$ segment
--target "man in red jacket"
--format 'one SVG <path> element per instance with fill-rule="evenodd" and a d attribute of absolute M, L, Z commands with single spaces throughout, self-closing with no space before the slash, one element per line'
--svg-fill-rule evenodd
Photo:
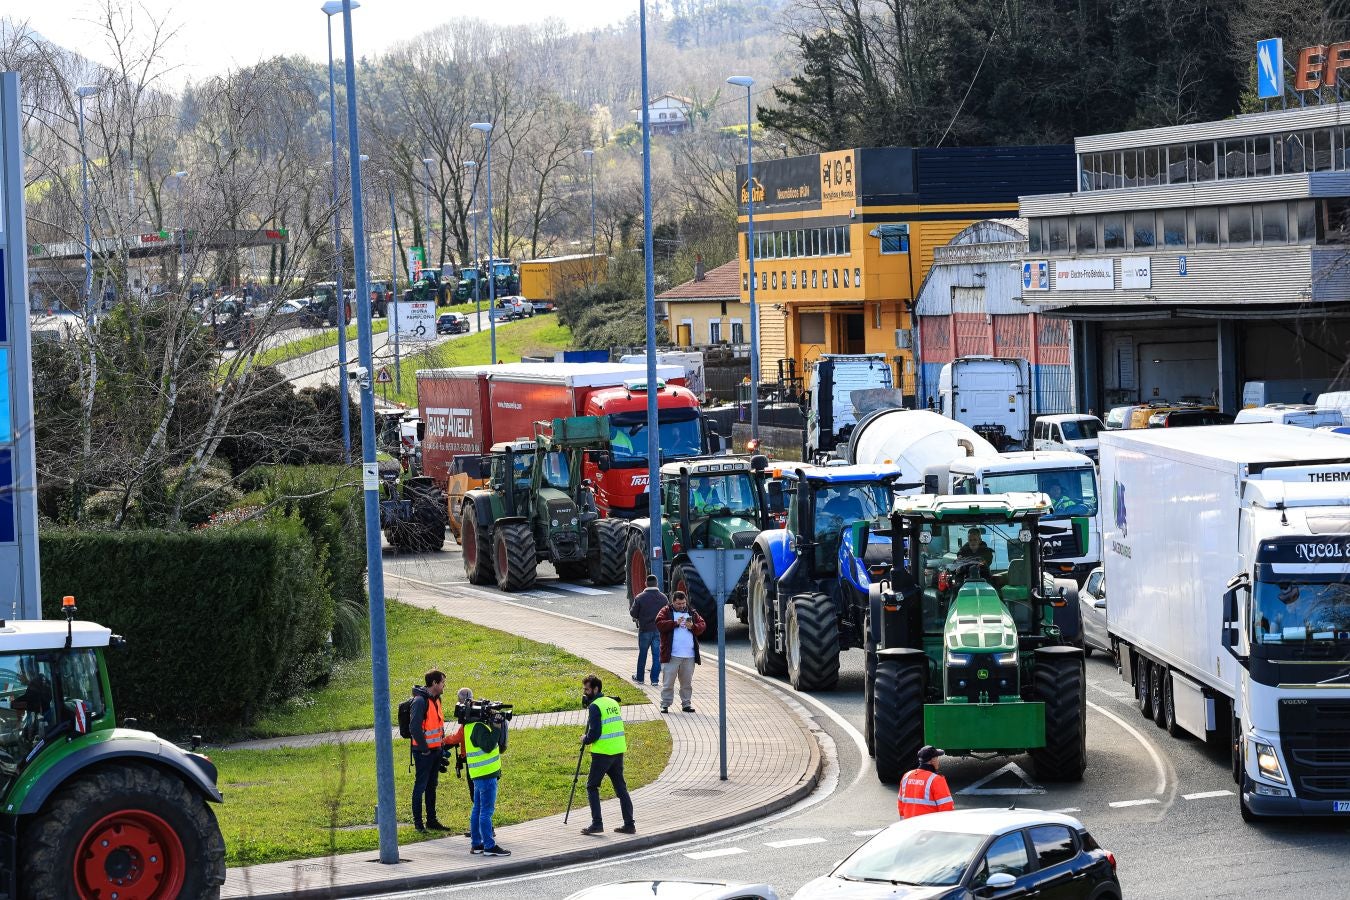
<path fill-rule="evenodd" d="M 660 654 L 662 682 L 661 701 L 661 713 L 667 713 L 674 698 L 675 680 L 679 679 L 682 710 L 687 713 L 695 712 L 692 702 L 692 680 L 695 665 L 701 663 L 698 638 L 705 630 L 706 624 L 697 611 L 690 609 L 685 592 L 677 591 L 672 596 L 670 605 L 662 609 L 656 619 L 656 629 L 660 633 L 661 647 Z"/>
<path fill-rule="evenodd" d="M 943 750 L 925 744 L 918 754 L 919 767 L 909 772 L 902 778 L 898 801 L 899 814 L 903 820 L 925 814 L 954 809 L 954 802 L 945 778 L 938 773 L 939 761 L 945 754 Z"/>

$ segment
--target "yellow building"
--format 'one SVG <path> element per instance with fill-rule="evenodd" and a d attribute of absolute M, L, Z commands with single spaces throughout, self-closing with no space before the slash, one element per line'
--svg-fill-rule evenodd
<path fill-rule="evenodd" d="M 755 162 L 753 186 L 747 184 L 745 166 L 737 168 L 741 192 L 739 256 L 741 302 L 749 303 L 748 202 L 753 188 L 755 293 L 760 323 L 760 380 L 773 382 L 789 364 L 798 376 L 822 353 L 883 353 L 891 360 L 897 384 L 912 395 L 916 366 L 910 349 L 913 303 L 932 264 L 934 248 L 946 245 L 962 229 L 980 219 L 1015 217 L 1020 195 L 1072 191 L 1075 181 L 1075 161 L 1072 146 L 923 149 L 909 148 L 856 149 Z"/>
<path fill-rule="evenodd" d="M 725 345 L 749 346 L 749 310 L 739 302 L 738 276 L 739 262 L 733 261 L 704 272 L 700 261 L 695 278 L 656 296 L 658 320 L 663 313 L 669 326 L 669 343 L 683 347 Z"/>

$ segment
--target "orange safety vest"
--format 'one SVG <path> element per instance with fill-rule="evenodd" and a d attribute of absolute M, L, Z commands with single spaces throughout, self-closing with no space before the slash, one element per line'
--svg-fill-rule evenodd
<path fill-rule="evenodd" d="M 945 778 L 938 774 L 924 769 L 915 769 L 907 773 L 902 780 L 898 798 L 898 807 L 900 818 L 905 819 L 920 815 L 954 809 L 954 802 Z"/>
<path fill-rule="evenodd" d="M 422 724 L 428 750 L 440 749 L 444 741 L 444 721 L 439 698 L 428 698 L 425 716 Z"/>

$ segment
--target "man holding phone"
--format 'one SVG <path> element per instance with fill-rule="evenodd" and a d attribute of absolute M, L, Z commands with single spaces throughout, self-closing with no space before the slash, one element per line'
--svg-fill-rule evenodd
<path fill-rule="evenodd" d="M 698 638 L 705 632 L 706 623 L 698 613 L 690 608 L 684 591 L 675 591 L 670 604 L 657 615 L 656 624 L 661 640 L 662 687 L 661 696 L 661 712 L 667 714 L 674 698 L 675 680 L 679 679 L 681 706 L 685 713 L 695 712 L 692 702 L 692 683 L 694 666 L 701 663 Z"/>

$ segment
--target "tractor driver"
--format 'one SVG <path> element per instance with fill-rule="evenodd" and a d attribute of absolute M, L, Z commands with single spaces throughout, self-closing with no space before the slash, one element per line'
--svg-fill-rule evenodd
<path fill-rule="evenodd" d="M 697 515 L 706 515 L 728 505 L 722 494 L 722 485 L 720 479 L 705 477 L 692 479 L 691 490 L 691 512 Z"/>
<path fill-rule="evenodd" d="M 992 564 L 994 555 L 993 549 L 984 543 L 981 530 L 977 528 L 969 528 L 966 542 L 958 548 L 957 559 L 970 558 L 980 559 L 982 569 L 987 571 Z"/>

